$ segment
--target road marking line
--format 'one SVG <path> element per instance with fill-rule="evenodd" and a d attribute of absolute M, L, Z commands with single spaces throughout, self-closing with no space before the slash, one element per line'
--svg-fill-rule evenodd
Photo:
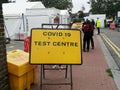
<path fill-rule="evenodd" d="M 106 37 L 104 38 L 108 40 L 107 41 L 111 44 L 112 44 L 113 47 L 117 49 L 116 50 L 120 52 L 120 48 L 115 45 L 107 36 L 103 34 L 103 36 Z"/>
<path fill-rule="evenodd" d="M 103 34 L 101 35 L 103 38 L 113 50 L 117 55 L 120 59 L 120 52 L 119 54 L 120 50 L 116 45 L 112 43 L 110 39 L 108 39 L 106 35 Z"/>
<path fill-rule="evenodd" d="M 110 43 L 120 52 L 120 48 L 115 45 L 105 34 L 103 34 Z"/>

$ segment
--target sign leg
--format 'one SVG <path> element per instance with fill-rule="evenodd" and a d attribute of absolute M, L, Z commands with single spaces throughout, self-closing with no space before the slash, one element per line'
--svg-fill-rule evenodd
<path fill-rule="evenodd" d="M 42 90 L 42 75 L 43 65 L 40 65 L 40 70 L 41 68 L 40 73 L 40 90 Z"/>
<path fill-rule="evenodd" d="M 72 75 L 72 65 L 70 65 L 70 78 L 71 82 L 70 80 L 71 84 L 71 90 L 73 90 L 73 86 Z"/>

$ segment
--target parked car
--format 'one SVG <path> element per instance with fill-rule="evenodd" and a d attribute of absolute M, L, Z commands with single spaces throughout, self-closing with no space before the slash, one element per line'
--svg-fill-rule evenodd
<path fill-rule="evenodd" d="M 113 20 L 111 19 L 107 20 L 106 21 L 106 27 L 109 27 L 110 25 L 111 22 L 112 24 Z"/>
<path fill-rule="evenodd" d="M 120 19 L 116 19 L 115 21 L 114 19 L 114 22 L 116 26 L 116 27 L 120 27 Z"/>

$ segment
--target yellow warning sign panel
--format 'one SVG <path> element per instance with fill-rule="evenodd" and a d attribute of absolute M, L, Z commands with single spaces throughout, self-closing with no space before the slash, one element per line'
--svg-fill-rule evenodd
<path fill-rule="evenodd" d="M 78 30 L 70 30 L 72 29 L 68 30 L 54 29 L 55 30 L 49 29 L 32 29 L 31 33 L 31 37 L 30 54 L 30 59 L 29 57 L 30 64 L 82 64 L 81 47 L 81 32 Z"/>

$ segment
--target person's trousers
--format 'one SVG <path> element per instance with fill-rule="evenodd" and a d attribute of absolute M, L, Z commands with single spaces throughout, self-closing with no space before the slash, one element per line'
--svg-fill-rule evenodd
<path fill-rule="evenodd" d="M 83 42 L 83 49 L 85 52 L 86 49 L 86 45 L 87 47 L 87 51 L 89 51 L 90 41 L 90 32 L 86 32 L 84 33 Z"/>
<path fill-rule="evenodd" d="M 100 27 L 97 27 L 98 33 L 99 35 L 100 33 Z"/>
<path fill-rule="evenodd" d="M 91 31 L 91 38 L 90 39 L 92 48 L 94 49 L 94 44 L 93 35 L 93 31 Z"/>

